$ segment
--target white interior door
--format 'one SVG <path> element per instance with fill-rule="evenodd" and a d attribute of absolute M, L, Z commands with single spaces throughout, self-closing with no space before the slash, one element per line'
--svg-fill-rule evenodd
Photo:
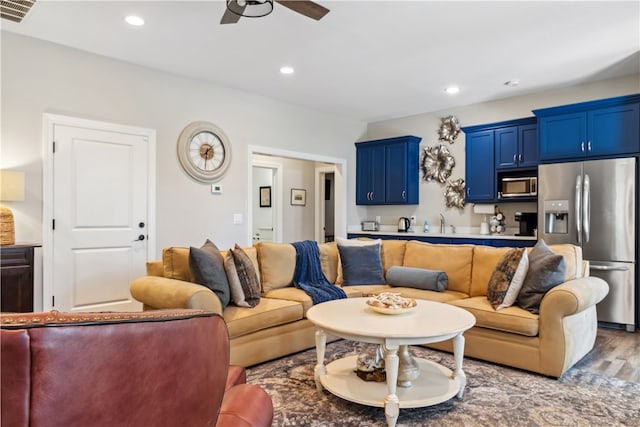
<path fill-rule="evenodd" d="M 129 287 L 132 280 L 145 274 L 145 264 L 148 259 L 149 209 L 148 185 L 149 167 L 149 138 L 145 135 L 55 123 L 52 128 L 55 148 L 52 158 L 53 192 L 52 217 L 53 221 L 51 265 L 52 269 L 50 288 L 52 307 L 62 311 L 138 311 L 142 306 L 130 296 Z"/>

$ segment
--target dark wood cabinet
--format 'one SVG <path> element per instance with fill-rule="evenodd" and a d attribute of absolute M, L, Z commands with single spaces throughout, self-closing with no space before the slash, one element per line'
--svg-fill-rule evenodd
<path fill-rule="evenodd" d="M 0 302 L 2 312 L 33 312 L 34 258 L 34 249 L 37 245 L 19 245 L 0 246 L 0 285 L 1 289 Z"/>

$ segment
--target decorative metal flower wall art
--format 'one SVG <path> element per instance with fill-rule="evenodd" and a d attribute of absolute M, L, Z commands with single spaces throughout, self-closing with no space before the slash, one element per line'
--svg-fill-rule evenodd
<path fill-rule="evenodd" d="M 460 125 L 458 120 L 455 116 L 451 115 L 441 119 L 441 124 L 438 132 L 440 141 L 447 141 L 452 145 L 459 134 L 461 130 Z"/>
<path fill-rule="evenodd" d="M 447 207 L 451 208 L 464 209 L 465 201 L 465 183 L 464 179 L 460 178 L 453 181 L 449 180 L 446 186 L 445 193 L 445 203 Z"/>
<path fill-rule="evenodd" d="M 424 151 L 421 168 L 423 173 L 423 180 L 428 181 L 435 180 L 441 183 L 445 183 L 447 179 L 451 176 L 452 170 L 455 165 L 455 160 L 446 146 L 440 145 L 441 146 L 426 147 Z"/>

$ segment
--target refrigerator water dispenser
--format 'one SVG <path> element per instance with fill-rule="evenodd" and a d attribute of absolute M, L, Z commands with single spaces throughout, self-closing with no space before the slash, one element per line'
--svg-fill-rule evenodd
<path fill-rule="evenodd" d="M 569 204 L 568 200 L 545 200 L 543 205 L 544 211 L 544 234 L 568 234 L 568 222 Z"/>

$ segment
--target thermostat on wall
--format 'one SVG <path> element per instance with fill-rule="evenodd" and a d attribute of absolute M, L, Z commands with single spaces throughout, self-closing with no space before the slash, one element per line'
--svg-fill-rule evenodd
<path fill-rule="evenodd" d="M 222 185 L 220 184 L 212 184 L 211 186 L 211 190 L 212 194 L 222 194 L 223 190 L 222 189 Z"/>

